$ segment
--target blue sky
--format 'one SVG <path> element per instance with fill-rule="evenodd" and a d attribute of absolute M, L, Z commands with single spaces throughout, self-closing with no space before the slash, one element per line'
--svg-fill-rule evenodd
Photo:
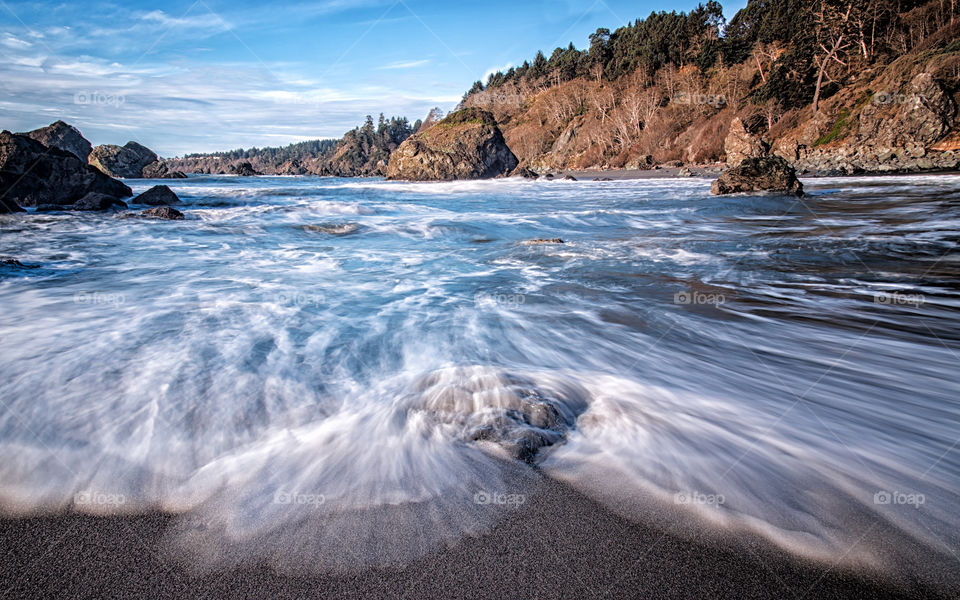
<path fill-rule="evenodd" d="M 366 114 L 422 118 L 432 106 L 452 109 L 472 83 L 487 74 L 571 42 L 581 49 L 587 44 L 587 36 L 598 27 L 615 28 L 655 10 L 690 10 L 697 1 L 666 5 L 650 1 L 592 0 L 492 1 L 469 3 L 405 0 L 324 0 L 275 3 L 199 0 L 158 4 L 142 2 L 23 2 L 0 0 L 0 129 L 25 131 L 62 119 L 77 126 L 94 144 L 140 141 L 165 156 L 242 147 L 280 145 L 303 140 L 339 136 L 362 121 Z M 746 1 L 724 4 L 728 19 Z"/>

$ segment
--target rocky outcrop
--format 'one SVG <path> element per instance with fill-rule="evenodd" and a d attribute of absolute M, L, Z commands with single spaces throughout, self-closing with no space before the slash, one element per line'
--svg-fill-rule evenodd
<path fill-rule="evenodd" d="M 237 175 L 242 176 L 255 176 L 263 174 L 255 170 L 249 162 L 242 162 L 235 166 L 231 167 L 230 172 Z"/>
<path fill-rule="evenodd" d="M 91 143 L 83 137 L 79 130 L 59 119 L 52 124 L 23 134 L 48 147 L 53 147 L 71 153 L 85 163 L 87 162 L 92 149 Z"/>
<path fill-rule="evenodd" d="M 951 129 L 956 123 L 957 105 L 931 73 L 921 72 L 911 78 L 909 83 L 896 92 L 877 92 L 865 98 L 859 112 L 846 108 L 831 119 L 819 112 L 798 130 L 800 134 L 788 135 L 776 141 L 774 152 L 792 162 L 799 170 L 824 175 L 839 175 L 869 172 L 912 172 L 930 170 L 957 169 L 960 165 L 960 152 L 949 143 Z"/>
<path fill-rule="evenodd" d="M 156 179 L 183 179 L 187 177 L 185 174 L 179 171 L 172 171 L 164 161 L 159 160 L 143 167 L 141 174 L 141 178 Z"/>
<path fill-rule="evenodd" d="M 127 204 L 118 198 L 114 196 L 96 192 L 92 192 L 87 194 L 82 198 L 69 207 L 69 210 L 78 211 L 102 211 L 114 208 L 126 208 Z"/>
<path fill-rule="evenodd" d="M 126 178 L 142 178 L 144 168 L 158 161 L 158 157 L 154 152 L 138 143 L 131 141 L 123 146 L 111 145 L 103 145 L 95 147 L 90 155 L 90 164 L 111 177 Z"/>
<path fill-rule="evenodd" d="M 169 206 L 160 206 L 143 211 L 138 213 L 138 217 L 167 220 L 183 220 L 185 217 L 183 213 Z"/>
<path fill-rule="evenodd" d="M 387 169 L 387 178 L 393 180 L 440 181 L 489 178 L 509 174 L 518 164 L 517 158 L 507 146 L 494 118 L 488 111 L 476 108 L 468 108 L 449 115 L 428 129 L 422 130 L 402 143 L 391 156 Z"/>
<path fill-rule="evenodd" d="M 0 195 L 6 204 L 13 203 L 22 206 L 30 207 L 47 204 L 63 207 L 72 205 L 93 191 L 114 198 L 123 198 L 133 196 L 130 188 L 82 161 L 73 154 L 56 148 L 49 148 L 29 137 L 4 131 L 0 135 Z"/>
<path fill-rule="evenodd" d="M 778 156 L 763 157 L 746 159 L 737 166 L 733 167 L 722 173 L 718 179 L 713 182 L 711 192 L 715 195 L 749 192 L 774 192 L 794 194 L 798 196 L 804 195 L 802 185 L 797 178 L 794 168 L 783 158 Z"/>
<path fill-rule="evenodd" d="M 740 118 L 735 116 L 730 125 L 729 132 L 724 141 L 724 149 L 727 159 L 727 165 L 734 166 L 739 164 L 745 159 L 765 156 L 770 148 L 758 137 L 750 133 Z"/>
<path fill-rule="evenodd" d="M 151 206 L 167 206 L 181 203 L 179 198 L 167 185 L 158 185 L 152 187 L 135 198 L 131 202 L 135 204 L 139 204 Z"/>

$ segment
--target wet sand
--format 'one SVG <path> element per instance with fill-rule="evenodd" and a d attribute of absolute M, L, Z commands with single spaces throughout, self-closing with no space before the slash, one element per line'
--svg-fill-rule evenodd
<path fill-rule="evenodd" d="M 351 574 L 300 576 L 283 575 L 267 568 L 242 569 L 199 576 L 163 557 L 162 535 L 173 518 L 167 515 L 108 517 L 69 515 L 0 520 L 0 540 L 3 554 L 0 594 L 2 598 L 470 598 L 912 598 L 949 597 L 945 593 L 850 572 L 833 565 L 805 563 L 780 552 L 751 545 L 721 545 L 676 537 L 672 532 L 641 526 L 616 516 L 598 504 L 555 481 L 543 480 L 525 504 L 515 509 L 486 536 L 462 539 L 457 545 L 400 568 L 370 570 Z"/>

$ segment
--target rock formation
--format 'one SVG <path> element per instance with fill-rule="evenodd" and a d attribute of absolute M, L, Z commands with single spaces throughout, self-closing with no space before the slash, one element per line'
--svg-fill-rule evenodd
<path fill-rule="evenodd" d="M 151 206 L 167 206 L 181 203 L 179 198 L 167 185 L 158 185 L 152 187 L 146 191 L 134 198 L 131 202 L 135 204 L 139 204 Z"/>
<path fill-rule="evenodd" d="M 169 206 L 159 206 L 138 213 L 138 216 L 145 218 L 161 219 L 166 220 L 183 220 L 185 217 L 183 213 Z"/>
<path fill-rule="evenodd" d="M 255 170 L 249 162 L 242 162 L 235 166 L 230 168 L 230 172 L 237 175 L 242 176 L 255 176 L 263 174 Z"/>
<path fill-rule="evenodd" d="M 746 159 L 737 166 L 729 169 L 720 175 L 713 183 L 710 191 L 715 195 L 749 192 L 777 192 L 794 194 L 798 196 L 804 195 L 802 185 L 797 178 L 794 168 L 784 159 L 778 155 Z"/>
<path fill-rule="evenodd" d="M 93 191 L 117 199 L 132 196 L 130 188 L 82 161 L 73 154 L 54 147 L 49 148 L 29 137 L 4 131 L 0 135 L 0 195 L 6 205 L 11 203 L 29 207 L 47 204 L 63 207 L 73 205 Z"/>
<path fill-rule="evenodd" d="M 86 163 L 92 150 L 92 144 L 83 137 L 79 130 L 61 120 L 59 120 L 48 126 L 31 131 L 20 135 L 25 135 L 48 147 L 54 147 L 71 153 Z"/>
<path fill-rule="evenodd" d="M 158 160 L 143 167 L 141 174 L 142 178 L 155 179 L 180 179 L 187 178 L 185 174 L 179 171 L 171 171 L 166 163 L 162 160 Z"/>
<path fill-rule="evenodd" d="M 126 178 L 143 178 L 143 168 L 158 161 L 158 157 L 154 152 L 138 143 L 131 141 L 123 146 L 111 145 L 102 145 L 94 148 L 90 156 L 90 164 L 111 177 Z"/>
<path fill-rule="evenodd" d="M 482 109 L 468 108 L 449 115 L 430 128 L 424 129 L 403 142 L 390 158 L 386 178 L 394 180 L 439 181 L 488 178 L 509 174 L 518 164 L 517 158 L 507 146 L 492 114 Z"/>
<path fill-rule="evenodd" d="M 724 149 L 728 165 L 733 166 L 738 165 L 747 158 L 758 158 L 766 155 L 768 151 L 767 145 L 758 137 L 749 132 L 740 118 L 736 116 L 731 122 L 728 134 L 724 141 Z"/>

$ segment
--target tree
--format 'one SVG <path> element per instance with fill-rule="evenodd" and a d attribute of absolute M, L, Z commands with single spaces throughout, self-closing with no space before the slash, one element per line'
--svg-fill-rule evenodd
<path fill-rule="evenodd" d="M 817 76 L 812 104 L 814 112 L 818 111 L 821 92 L 824 78 L 832 79 L 829 74 L 829 68 L 835 62 L 844 66 L 848 65 L 841 57 L 852 42 L 853 38 L 850 31 L 852 23 L 851 18 L 853 7 L 852 0 L 846 6 L 833 4 L 830 0 L 820 0 L 814 13 L 817 50 L 814 54 L 814 59 L 817 69 Z"/>

